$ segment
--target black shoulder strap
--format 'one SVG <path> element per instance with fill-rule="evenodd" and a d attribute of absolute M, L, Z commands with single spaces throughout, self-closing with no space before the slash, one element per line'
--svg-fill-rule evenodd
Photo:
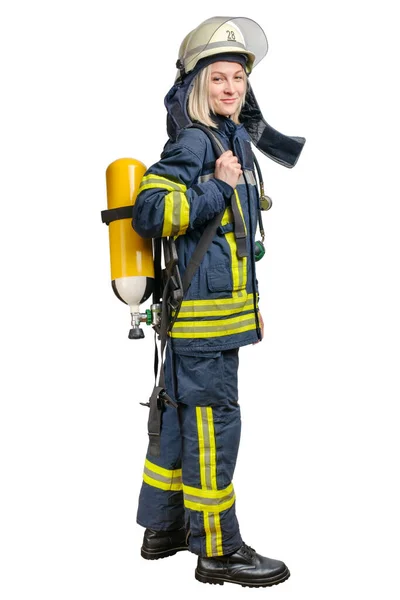
<path fill-rule="evenodd" d="M 199 123 L 193 123 L 191 127 L 199 129 L 201 130 L 206 134 L 210 141 L 217 158 L 225 151 L 221 143 L 215 134 L 213 134 L 209 127 L 206 126 Z"/>
<path fill-rule="evenodd" d="M 182 278 L 183 295 L 185 295 L 189 288 L 194 275 L 201 263 L 216 234 L 218 228 L 221 223 L 223 212 L 216 215 L 207 225 L 194 251 Z"/>

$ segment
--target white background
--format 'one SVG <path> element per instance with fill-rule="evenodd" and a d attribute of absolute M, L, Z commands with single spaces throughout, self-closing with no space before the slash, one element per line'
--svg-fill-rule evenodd
<path fill-rule="evenodd" d="M 144 3 L 123 0 L 11 3 L 1 14 L 1 248 L 2 274 L 1 347 L 1 597 L 5 599 L 132 599 L 147 593 L 152 597 L 237 597 L 250 593 L 293 599 L 398 598 L 399 541 L 399 457 L 397 407 L 399 400 L 399 156 L 398 35 L 393 2 L 292 0 L 251 3 L 217 1 Z M 193 579 L 196 557 L 184 552 L 164 561 L 144 561 L 139 554 L 143 530 L 134 523 L 147 437 L 147 410 L 138 404 L 147 399 L 152 386 L 153 339 L 149 328 L 144 341 L 128 341 L 129 314 L 110 289 L 108 230 L 100 221 L 100 211 L 106 207 L 105 169 L 112 160 L 129 155 L 149 165 L 157 160 L 166 140 L 163 98 L 173 82 L 178 48 L 186 33 L 208 17 L 222 14 L 247 16 L 262 24 L 271 49 L 250 77 L 266 119 L 282 132 L 308 138 L 296 169 L 290 171 L 260 156 L 267 188 L 275 203 L 265 218 L 268 253 L 257 269 L 267 336 L 263 344 L 241 350 L 240 386 L 243 426 L 242 443 L 234 481 L 242 536 L 261 553 L 286 561 L 293 575 L 286 584 L 254 593 L 237 586 L 205 586 Z"/>

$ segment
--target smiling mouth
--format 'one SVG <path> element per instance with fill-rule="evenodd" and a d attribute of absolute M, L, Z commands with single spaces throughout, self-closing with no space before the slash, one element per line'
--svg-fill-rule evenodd
<path fill-rule="evenodd" d="M 222 102 L 231 103 L 235 102 L 239 99 L 235 98 L 231 99 L 230 98 L 228 99 L 221 99 Z"/>

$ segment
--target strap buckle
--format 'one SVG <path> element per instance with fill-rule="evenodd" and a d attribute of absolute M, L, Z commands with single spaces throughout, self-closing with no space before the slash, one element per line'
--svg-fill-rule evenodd
<path fill-rule="evenodd" d="M 166 277 L 165 285 L 168 286 L 168 304 L 171 310 L 177 310 L 183 298 L 183 291 L 182 282 L 178 265 L 178 257 L 175 241 L 171 238 L 163 238 L 163 246 L 165 266 L 165 279 Z"/>

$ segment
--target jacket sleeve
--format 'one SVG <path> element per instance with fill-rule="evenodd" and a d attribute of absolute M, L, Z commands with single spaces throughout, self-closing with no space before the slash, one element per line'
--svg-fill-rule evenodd
<path fill-rule="evenodd" d="M 206 142 L 197 138 L 190 148 L 181 141 L 172 144 L 168 143 L 162 155 L 161 160 L 148 169 L 142 180 L 133 210 L 132 226 L 139 235 L 145 238 L 181 235 L 192 229 L 199 227 L 219 213 L 223 211 L 233 191 L 231 187 L 224 182 L 214 179 L 201 183 L 195 183 L 202 171 L 206 149 Z"/>

